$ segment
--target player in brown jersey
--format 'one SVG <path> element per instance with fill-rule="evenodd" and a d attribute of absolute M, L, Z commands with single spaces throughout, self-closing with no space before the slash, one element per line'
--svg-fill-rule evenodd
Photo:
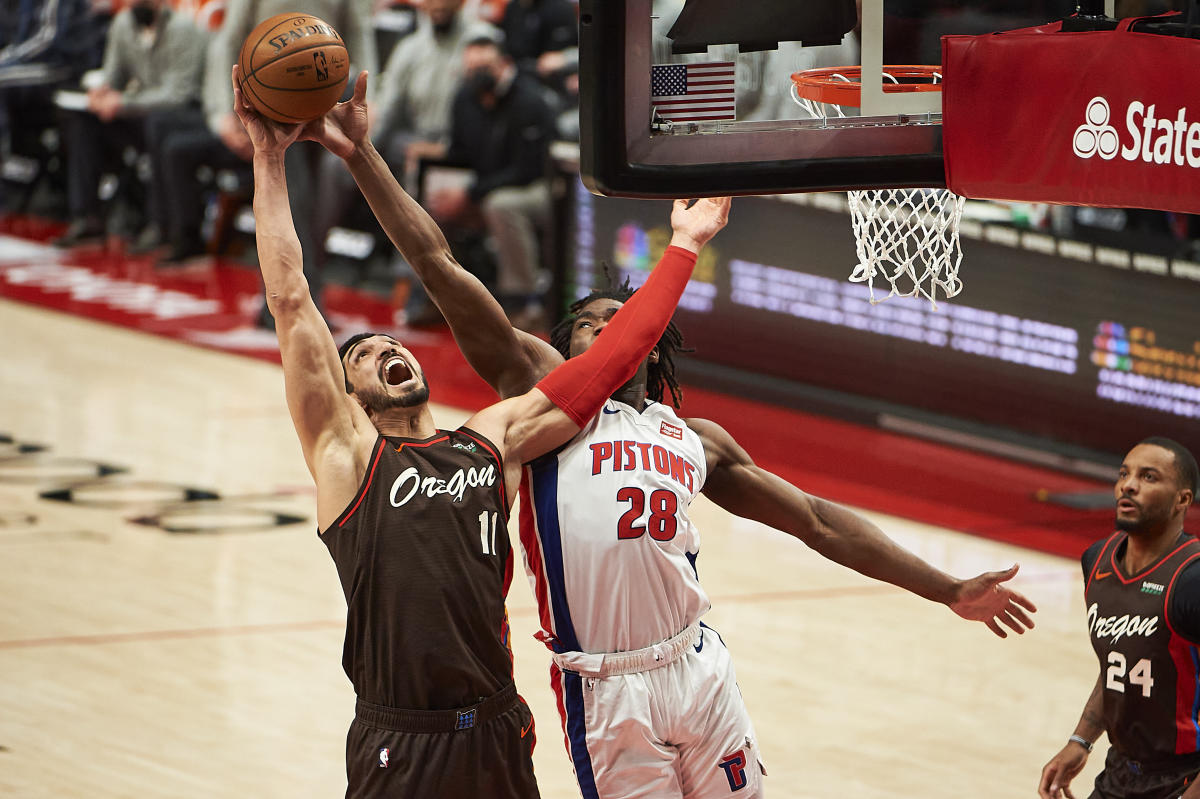
<path fill-rule="evenodd" d="M 619 386 L 632 377 L 662 333 L 693 269 L 698 251 L 726 222 L 729 200 L 676 201 L 672 214 L 673 242 L 639 294 L 615 317 L 584 363 L 565 363 L 528 391 L 477 412 L 458 430 L 437 430 L 428 406 L 428 383 L 418 361 L 393 337 L 376 334 L 355 335 L 339 351 L 312 299 L 301 269 L 301 252 L 289 208 L 283 162 L 285 149 L 302 135 L 334 149 L 351 146 L 314 123 L 306 127 L 275 125 L 254 113 L 240 93 L 234 67 L 235 109 L 254 145 L 255 210 L 260 265 L 280 345 L 287 402 L 317 493 L 318 529 L 335 562 L 348 604 L 343 664 L 359 698 L 347 741 L 348 797 L 525 798 L 539 796 L 532 768 L 532 717 L 513 685 L 504 600 L 513 569 L 505 521 L 524 463 L 569 441 Z M 356 83 L 355 99 L 365 118 L 365 72 Z"/>
<path fill-rule="evenodd" d="M 1115 485 L 1116 533 L 1090 546 L 1082 558 L 1089 634 L 1100 664 L 1100 673 L 1077 726 L 1064 747 L 1043 769 L 1038 793 L 1044 799 L 1073 798 L 1069 783 L 1082 769 L 1096 739 L 1105 732 L 1110 744 L 1104 768 L 1096 780 L 1093 799 L 1200 799 L 1200 649 L 1200 541 L 1183 531 L 1184 519 L 1197 491 L 1197 461 L 1185 447 L 1170 439 L 1154 437 L 1140 442 L 1125 457 Z"/>

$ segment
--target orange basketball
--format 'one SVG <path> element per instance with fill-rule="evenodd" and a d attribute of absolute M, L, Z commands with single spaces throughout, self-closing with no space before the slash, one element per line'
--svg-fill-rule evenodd
<path fill-rule="evenodd" d="M 300 13 L 286 13 L 274 16 L 262 22 L 249 34 L 241 49 L 238 62 L 241 74 L 241 88 L 243 95 L 254 108 L 268 118 L 284 123 L 300 123 L 319 117 L 329 110 L 341 97 L 349 76 L 349 58 L 343 39 L 329 24 L 313 16 Z"/>

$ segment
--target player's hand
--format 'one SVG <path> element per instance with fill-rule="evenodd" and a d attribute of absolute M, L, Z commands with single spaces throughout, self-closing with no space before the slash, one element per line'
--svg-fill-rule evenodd
<path fill-rule="evenodd" d="M 298 139 L 304 126 L 300 124 L 284 124 L 275 122 L 258 113 L 249 103 L 243 95 L 239 86 L 240 68 L 236 63 L 232 69 L 232 78 L 234 93 L 234 111 L 244 127 L 256 154 L 268 154 L 281 153 Z"/>
<path fill-rule="evenodd" d="M 347 158 L 366 141 L 369 130 L 369 113 L 365 98 L 367 88 L 368 74 L 365 70 L 357 76 L 352 97 L 348 100 L 338 103 L 323 116 L 305 125 L 301 138 L 318 142 L 339 157 Z"/>
<path fill-rule="evenodd" d="M 1078 744 L 1068 743 L 1042 770 L 1039 786 L 1039 799 L 1076 799 L 1069 787 L 1072 779 L 1083 769 L 1088 757 L 1088 752 Z"/>
<path fill-rule="evenodd" d="M 1036 606 L 1021 594 L 1000 584 L 1012 578 L 1018 572 L 1019 565 L 1015 564 L 1009 570 L 986 573 L 960 583 L 955 598 L 949 605 L 954 612 L 965 619 L 981 621 L 994 633 L 1001 638 L 1007 637 L 1001 623 L 1019 634 L 1034 627 L 1034 622 L 1025 611 L 1036 612 Z"/>
<path fill-rule="evenodd" d="M 731 204 L 731 197 L 722 198 L 704 198 L 697 200 L 689 207 L 690 200 L 675 200 L 671 216 L 671 223 L 674 233 L 670 243 L 696 253 L 726 225 Z"/>

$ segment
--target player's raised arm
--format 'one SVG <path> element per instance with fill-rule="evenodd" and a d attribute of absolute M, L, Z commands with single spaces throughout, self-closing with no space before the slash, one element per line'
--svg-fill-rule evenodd
<path fill-rule="evenodd" d="M 438 225 L 420 205 L 404 191 L 368 136 L 367 75 L 359 74 L 352 99 L 335 106 L 324 118 L 325 130 L 314 138 L 343 158 L 384 231 L 416 273 L 428 293 L 448 323 L 468 364 L 504 398 L 522 395 L 563 359 L 556 350 L 543 340 L 513 328 L 500 305 L 480 281 L 456 262 Z"/>
<path fill-rule="evenodd" d="M 302 127 L 279 125 L 263 118 L 247 104 L 238 87 L 238 66 L 233 67 L 235 110 L 254 144 L 253 166 L 255 190 L 253 204 L 256 221 L 256 239 L 267 302 L 275 318 L 285 380 L 288 405 L 310 472 L 317 478 L 320 491 L 331 484 L 332 475 L 325 474 L 328 458 L 340 444 L 343 450 L 355 439 L 354 407 L 345 390 L 345 380 L 332 336 L 312 299 L 302 271 L 302 253 L 290 211 L 284 166 L 284 152 L 300 135 Z M 354 475 L 346 475 L 351 497 L 357 484 Z"/>
<path fill-rule="evenodd" d="M 867 519 L 837 504 L 807 494 L 776 475 L 756 465 L 726 430 L 711 421 L 690 418 L 687 423 L 702 439 L 709 468 L 702 493 L 729 512 L 758 521 L 795 536 L 822 555 L 861 574 L 899 586 L 925 598 L 944 603 L 961 617 L 982 622 L 999 637 L 1007 637 L 1001 624 L 1020 634 L 1034 625 L 1026 611 L 1037 611 L 1034 605 L 1022 595 L 1000 585 L 1016 574 L 1017 566 L 1002 572 L 990 572 L 965 581 L 945 574 L 895 543 Z"/>
<path fill-rule="evenodd" d="M 506 462 L 517 467 L 567 442 L 598 413 L 606 400 L 636 373 L 662 335 L 689 280 L 700 249 L 727 223 L 730 198 L 701 199 L 690 207 L 684 199 L 675 201 L 672 217 L 674 235 L 666 252 L 643 286 L 617 311 L 587 351 L 559 365 L 526 394 L 494 405 L 476 415 L 467 425 L 504 442 Z"/>

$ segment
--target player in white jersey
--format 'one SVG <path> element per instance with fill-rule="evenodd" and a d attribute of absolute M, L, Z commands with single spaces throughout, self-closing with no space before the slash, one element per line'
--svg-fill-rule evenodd
<path fill-rule="evenodd" d="M 1003 585 L 1018 567 L 961 580 L 941 572 L 900 547 L 868 520 L 835 504 L 807 494 L 756 465 L 724 429 L 709 420 L 681 420 L 662 400 L 680 400 L 671 362 L 682 341 L 672 325 L 634 378 L 561 450 L 527 465 L 522 486 L 522 543 L 539 607 L 543 640 L 554 650 L 552 672 L 569 751 L 584 799 L 756 797 L 763 793 L 754 732 L 736 685 L 731 659 L 718 635 L 698 622 L 710 605 L 693 568 L 699 542 L 687 508 L 699 491 L 728 511 L 792 534 L 828 559 L 946 605 L 962 617 L 983 622 L 998 636 L 1032 627 L 1033 603 Z M 413 268 L 447 320 L 468 363 L 503 397 L 521 395 L 563 360 L 588 349 L 631 293 L 620 289 L 597 293 L 577 302 L 551 337 L 555 346 L 513 328 L 487 288 L 454 261 L 438 226 L 401 188 L 381 161 L 346 161 L 380 223 Z M 337 127 L 340 114 L 366 112 L 341 104 L 325 119 Z"/>

